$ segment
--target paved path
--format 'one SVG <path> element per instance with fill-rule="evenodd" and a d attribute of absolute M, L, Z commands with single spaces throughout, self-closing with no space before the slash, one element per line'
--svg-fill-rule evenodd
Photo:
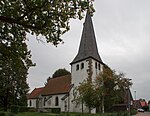
<path fill-rule="evenodd" d="M 150 112 L 146 112 L 142 113 L 138 113 L 137 115 L 134 116 L 150 116 Z"/>

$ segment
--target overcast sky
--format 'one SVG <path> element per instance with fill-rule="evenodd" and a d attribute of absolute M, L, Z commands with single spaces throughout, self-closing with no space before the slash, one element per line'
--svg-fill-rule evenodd
<path fill-rule="evenodd" d="M 126 75 L 126 77 L 132 79 L 133 85 L 131 89 L 133 94 L 133 98 L 135 98 L 134 90 L 136 93 L 136 99 L 143 98 L 150 101 L 150 5 L 150 0 L 95 0 L 94 6 L 96 11 L 93 17 L 93 22 L 99 53 L 104 63 L 119 72 L 124 72 Z M 51 44 L 43 43 L 37 41 L 34 36 L 28 35 L 29 42 L 28 43 L 30 51 L 31 49 L 33 63 L 36 63 L 36 67 L 31 68 L 29 71 L 28 81 L 31 91 L 36 87 L 44 86 L 46 79 L 54 73 L 57 69 L 61 68 L 65 68 L 70 71 L 71 68 L 69 63 L 73 60 L 76 55 L 78 51 L 80 41 L 82 32 L 84 19 L 80 21 L 78 20 L 70 20 L 71 30 L 62 37 L 65 43 L 55 47 Z"/>

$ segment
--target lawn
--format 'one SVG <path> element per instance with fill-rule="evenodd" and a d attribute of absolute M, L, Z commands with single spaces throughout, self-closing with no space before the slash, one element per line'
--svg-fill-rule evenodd
<path fill-rule="evenodd" d="M 25 113 L 20 113 L 13 115 L 16 116 L 67 116 L 67 114 L 68 113 L 55 114 L 49 113 L 45 113 L 31 112 L 23 112 Z M 69 113 L 69 115 L 68 116 L 100 116 L 97 114 L 88 114 L 74 113 Z"/>
<path fill-rule="evenodd" d="M 49 113 L 45 113 L 31 112 L 23 112 L 25 113 L 19 113 L 14 115 L 17 116 L 56 116 L 56 114 Z"/>

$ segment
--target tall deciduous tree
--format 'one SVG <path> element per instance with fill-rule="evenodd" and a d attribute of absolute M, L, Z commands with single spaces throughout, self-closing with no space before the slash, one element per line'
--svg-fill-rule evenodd
<path fill-rule="evenodd" d="M 96 78 L 95 82 L 90 81 L 90 79 L 88 79 L 82 82 L 79 86 L 77 90 L 78 90 L 79 96 L 82 100 L 83 99 L 85 105 L 90 108 L 96 108 L 100 111 L 104 113 L 104 111 L 109 111 L 111 110 L 113 105 L 115 104 L 124 103 L 126 91 L 132 84 L 128 78 L 125 78 L 125 75 L 122 73 L 118 73 L 118 74 L 114 71 L 110 69 L 107 65 L 104 65 L 103 68 L 103 72 L 100 73 Z"/>
<path fill-rule="evenodd" d="M 63 41 L 60 36 L 69 30 L 69 18 L 77 18 L 81 19 L 85 10 L 89 8 L 92 13 L 94 11 L 92 5 L 92 0 L 16 0 L 1 0 L 0 3 L 0 80 L 1 78 L 0 85 L 0 107 L 4 107 L 6 111 L 10 105 L 17 103 L 24 105 L 28 88 L 26 81 L 28 70 L 32 64 L 30 57 L 31 57 L 30 53 L 27 49 L 26 40 L 26 34 L 28 33 L 35 34 L 36 36 L 40 35 L 45 36 L 47 42 L 54 43 L 52 44 L 56 45 Z"/>
<path fill-rule="evenodd" d="M 82 19 L 83 15 L 83 12 L 88 8 L 91 13 L 94 11 L 92 1 L 94 0 L 16 0 L 1 0 L 0 3 L 0 20 L 2 25 L 6 27 L 4 28 L 7 29 L 10 34 L 11 25 L 16 25 L 18 26 L 14 28 L 19 28 L 18 32 L 19 31 L 32 33 L 38 35 L 42 35 L 46 37 L 47 41 L 52 43 L 56 45 L 61 42 L 62 42 L 60 35 L 64 34 L 65 32 L 69 30 L 70 26 L 69 25 L 69 19 L 72 18 L 77 18 Z"/>
<path fill-rule="evenodd" d="M 13 34 L 14 37 L 12 38 L 7 37 L 7 39 L 10 41 L 0 41 L 0 80 L 1 78 L 0 85 L 0 107 L 3 107 L 6 111 L 10 106 L 11 105 L 16 105 L 14 104 L 21 105 L 26 105 L 26 95 L 28 91 L 28 85 L 26 81 L 29 67 L 32 65 L 32 61 L 30 59 L 30 53 L 27 49 L 27 46 L 25 42 L 21 40 L 19 41 L 15 41 L 18 35 Z"/>
<path fill-rule="evenodd" d="M 92 108 L 96 107 L 95 106 L 95 103 L 94 105 L 95 102 L 94 103 L 95 99 L 96 98 L 95 93 L 94 84 L 93 84 L 91 79 L 89 78 L 88 78 L 82 82 L 77 89 L 79 93 L 79 97 L 78 95 L 79 98 L 76 100 L 79 100 L 83 103 L 89 108 L 89 112 L 91 112 Z"/>

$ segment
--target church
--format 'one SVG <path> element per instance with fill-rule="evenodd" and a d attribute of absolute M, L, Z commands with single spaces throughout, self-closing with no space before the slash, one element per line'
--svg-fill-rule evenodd
<path fill-rule="evenodd" d="M 87 107 L 84 105 L 75 103 L 73 100 L 75 96 L 74 88 L 78 86 L 84 80 L 88 78 L 92 78 L 94 80 L 99 73 L 102 72 L 103 66 L 104 64 L 98 52 L 97 44 L 94 31 L 91 15 L 87 12 L 85 19 L 85 23 L 84 21 L 82 35 L 78 52 L 76 56 L 70 64 L 71 66 L 71 75 L 67 75 L 56 78 L 52 78 L 48 80 L 47 84 L 43 87 L 39 88 L 35 88 L 28 96 L 28 107 L 33 107 L 39 110 L 45 109 L 58 108 L 59 108 L 61 112 L 83 112 L 81 111 L 87 112 L 89 111 Z"/>

